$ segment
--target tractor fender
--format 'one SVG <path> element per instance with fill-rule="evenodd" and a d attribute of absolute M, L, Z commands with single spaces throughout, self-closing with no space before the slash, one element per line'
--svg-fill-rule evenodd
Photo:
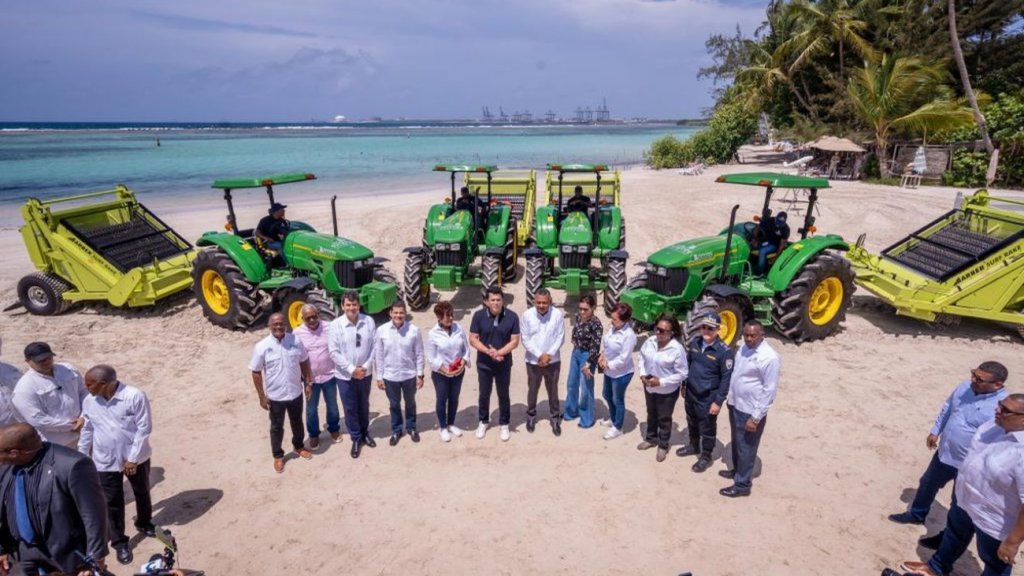
<path fill-rule="evenodd" d="M 451 205 L 446 203 L 432 205 L 430 209 L 424 225 L 424 236 L 423 241 L 428 245 L 433 246 L 435 241 L 435 230 L 442 224 L 449 214 L 451 210 Z"/>
<path fill-rule="evenodd" d="M 535 220 L 535 235 L 536 245 L 541 248 L 553 249 L 557 247 L 558 241 L 557 214 L 557 207 L 549 205 L 538 208 Z"/>
<path fill-rule="evenodd" d="M 373 262 L 374 266 L 383 266 L 384 263 L 390 262 L 390 259 L 385 257 L 379 256 L 374 256 L 373 258 Z"/>
<path fill-rule="evenodd" d="M 511 210 L 509 206 L 503 204 L 499 204 L 491 207 L 487 214 L 485 234 L 485 245 L 492 247 L 504 247 L 507 236 L 507 230 L 510 222 Z"/>
<path fill-rule="evenodd" d="M 423 254 L 425 251 L 422 246 L 415 246 L 411 247 L 403 248 L 403 253 L 412 254 Z"/>
<path fill-rule="evenodd" d="M 277 291 L 287 288 L 289 289 L 304 290 L 308 288 L 316 286 L 316 283 L 308 277 L 297 277 L 285 282 L 278 286 Z"/>
<path fill-rule="evenodd" d="M 268 272 L 267 267 L 262 255 L 256 247 L 245 239 L 232 233 L 222 232 L 207 232 L 200 237 L 196 243 L 198 247 L 216 246 L 225 252 L 239 268 L 249 282 L 257 283 L 263 280 Z"/>
<path fill-rule="evenodd" d="M 789 244 L 775 261 L 767 277 L 767 283 L 775 292 L 780 292 L 786 289 L 808 262 L 822 252 L 828 249 L 846 251 L 850 248 L 849 244 L 838 235 L 828 234 L 828 235 L 809 237 Z"/>
<path fill-rule="evenodd" d="M 747 293 L 732 285 L 720 284 L 710 284 L 705 288 L 704 293 L 722 298 L 737 297 L 741 300 L 745 313 L 748 318 L 752 318 L 754 310 L 752 301 Z"/>
<path fill-rule="evenodd" d="M 607 206 L 599 208 L 598 243 L 599 247 L 618 247 L 620 239 L 620 235 L 622 223 L 621 209 L 617 206 Z"/>
<path fill-rule="evenodd" d="M 524 250 L 523 253 L 524 257 L 528 258 L 533 257 L 538 257 L 538 256 L 542 257 L 546 254 L 539 248 L 535 247 L 531 247 Z"/>
<path fill-rule="evenodd" d="M 289 231 L 297 231 L 316 232 L 316 230 L 310 225 L 303 221 L 291 220 L 289 223 Z"/>
<path fill-rule="evenodd" d="M 628 252 L 624 250 L 620 250 L 616 249 L 608 252 L 605 255 L 606 258 L 613 259 L 627 260 L 629 256 Z"/>
<path fill-rule="evenodd" d="M 504 256 L 504 247 L 490 247 L 485 250 L 484 254 L 488 256 L 496 256 L 500 258 Z"/>

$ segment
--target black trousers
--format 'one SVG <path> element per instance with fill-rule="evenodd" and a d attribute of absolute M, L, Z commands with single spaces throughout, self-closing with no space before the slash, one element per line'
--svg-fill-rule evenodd
<path fill-rule="evenodd" d="M 480 423 L 488 423 L 490 416 L 490 399 L 493 386 L 497 388 L 499 408 L 499 425 L 506 425 L 510 424 L 510 392 L 511 364 L 495 368 L 478 364 L 479 395 L 478 400 L 478 414 Z"/>
<path fill-rule="evenodd" d="M 709 410 L 714 398 L 714 390 L 700 395 L 693 394 L 689 388 L 685 386 L 684 401 L 684 409 L 686 415 L 690 446 L 699 450 L 701 455 L 710 458 L 716 443 L 717 429 L 717 415 L 710 415 Z"/>
<path fill-rule="evenodd" d="M 107 502 L 109 526 L 109 540 L 112 545 L 116 546 L 123 543 L 128 543 L 129 539 L 125 532 L 125 505 L 124 482 L 125 474 L 121 472 L 99 472 L 100 482 Z M 150 494 L 149 476 L 150 470 L 150 459 L 139 464 L 134 475 L 127 475 L 128 480 L 135 498 L 136 514 L 135 527 L 140 528 L 149 527 L 152 523 L 152 504 Z"/>
<path fill-rule="evenodd" d="M 665 394 L 651 393 L 644 388 L 647 412 L 647 425 L 645 440 L 657 444 L 659 448 L 668 449 L 671 435 L 672 421 L 672 415 L 678 396 L 676 392 Z"/>
<path fill-rule="evenodd" d="M 561 418 L 561 413 L 558 389 L 558 383 L 561 364 L 557 362 L 543 367 L 533 364 L 526 364 L 528 385 L 527 406 L 527 414 L 531 417 L 535 417 L 537 412 L 537 401 L 542 380 L 548 397 L 549 413 L 549 419 Z"/>
<path fill-rule="evenodd" d="M 282 448 L 284 433 L 284 424 L 285 414 L 287 414 L 292 434 L 292 446 L 297 451 L 304 447 L 303 404 L 303 394 L 300 393 L 296 398 L 288 401 L 277 401 L 269 400 L 270 434 L 270 440 L 273 458 L 284 458 L 284 452 Z"/>

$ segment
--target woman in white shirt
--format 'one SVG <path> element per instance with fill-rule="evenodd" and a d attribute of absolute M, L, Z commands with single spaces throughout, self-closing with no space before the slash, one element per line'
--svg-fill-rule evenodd
<path fill-rule="evenodd" d="M 632 310 L 628 304 L 620 303 L 615 306 L 611 315 L 611 329 L 602 339 L 602 351 L 598 360 L 598 366 L 604 373 L 603 396 L 609 408 L 610 418 L 606 425 L 612 426 L 603 436 L 606 441 L 621 436 L 625 413 L 625 391 L 634 374 L 634 366 L 632 355 L 637 339 L 631 326 Z"/>
<path fill-rule="evenodd" d="M 441 440 L 449 443 L 452 436 L 461 437 L 464 431 L 454 425 L 455 417 L 458 410 L 458 401 L 465 370 L 470 364 L 470 346 L 466 334 L 458 324 L 454 322 L 454 311 L 450 302 L 440 301 L 433 307 L 438 323 L 428 334 L 425 348 L 426 356 L 431 368 L 431 377 L 436 393 L 436 409 Z"/>
<path fill-rule="evenodd" d="M 678 320 L 670 314 L 663 314 L 656 323 L 653 337 L 649 338 L 641 347 L 638 367 L 641 381 L 644 387 L 647 413 L 647 427 L 644 440 L 636 447 L 641 451 L 658 446 L 656 460 L 661 463 L 667 457 L 672 426 L 672 415 L 678 396 L 678 392 L 688 373 L 688 368 L 685 349 L 677 339 L 682 335 Z"/>

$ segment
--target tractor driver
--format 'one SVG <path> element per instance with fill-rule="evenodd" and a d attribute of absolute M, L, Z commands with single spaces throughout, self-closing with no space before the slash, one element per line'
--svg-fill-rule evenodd
<path fill-rule="evenodd" d="M 566 212 L 582 212 L 586 213 L 592 208 L 592 201 L 590 197 L 584 195 L 582 185 L 575 185 L 574 194 L 566 203 Z"/>
<path fill-rule="evenodd" d="M 267 215 L 260 220 L 255 231 L 256 236 L 263 241 L 265 248 L 276 251 L 281 252 L 283 240 L 290 230 L 290 223 L 285 219 L 286 205 L 275 202 L 271 206 Z"/>
<path fill-rule="evenodd" d="M 467 186 L 463 186 L 460 190 L 460 195 L 455 204 L 455 210 L 466 210 L 471 212 L 473 216 L 474 227 L 482 236 L 481 223 L 486 221 L 484 217 L 486 213 L 487 207 L 486 201 L 482 200 L 473 196 Z"/>
<path fill-rule="evenodd" d="M 781 211 L 773 218 L 769 217 L 760 223 L 760 235 L 761 241 L 758 251 L 758 273 L 763 274 L 767 272 L 767 262 L 768 256 L 775 253 L 782 247 L 788 239 L 790 234 L 790 229 L 787 223 L 787 212 Z"/>

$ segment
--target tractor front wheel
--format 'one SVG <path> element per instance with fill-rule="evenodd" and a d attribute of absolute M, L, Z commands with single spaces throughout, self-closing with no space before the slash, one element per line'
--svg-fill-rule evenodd
<path fill-rule="evenodd" d="M 687 314 L 685 321 L 681 321 L 683 343 L 687 343 L 691 341 L 700 334 L 700 321 L 707 312 L 718 312 L 718 303 L 714 298 L 709 295 L 705 295 L 701 299 L 697 300 Z"/>
<path fill-rule="evenodd" d="M 609 317 L 618 303 L 621 295 L 625 289 L 627 284 L 626 263 L 625 259 L 615 258 L 608 258 L 606 262 L 607 280 L 607 284 L 603 292 L 603 304 L 606 313 Z"/>
<path fill-rule="evenodd" d="M 526 294 L 527 306 L 531 308 L 534 304 L 534 299 L 537 292 L 543 285 L 543 277 L 546 257 L 535 255 L 526 257 L 525 272 Z"/>
<path fill-rule="evenodd" d="M 280 295 L 277 299 L 280 313 L 285 314 L 287 326 L 290 332 L 303 324 L 302 309 L 307 304 L 315 307 L 322 322 L 330 322 L 337 317 L 338 311 L 334 303 L 327 295 L 323 289 L 306 290 L 286 289 L 285 293 Z"/>
<path fill-rule="evenodd" d="M 22 278 L 17 285 L 17 292 L 20 303 L 32 314 L 45 316 L 61 314 L 71 307 L 73 302 L 63 299 L 63 293 L 71 289 L 70 285 L 55 275 L 36 272 Z"/>
<path fill-rule="evenodd" d="M 193 291 L 207 319 L 212 323 L 221 327 L 231 329 L 238 328 L 243 329 L 248 327 L 263 314 L 266 299 L 261 290 L 247 280 L 238 267 L 224 251 L 216 247 L 204 249 L 198 253 L 193 264 Z"/>
<path fill-rule="evenodd" d="M 425 261 L 425 253 L 409 253 L 406 259 L 404 271 L 404 280 L 401 294 L 409 308 L 415 311 L 422 311 L 429 305 L 430 285 L 426 280 Z"/>
<path fill-rule="evenodd" d="M 744 306 L 744 302 L 736 297 L 715 297 L 720 319 L 719 337 L 725 344 L 731 348 L 735 348 L 740 343 L 744 323 L 746 320 Z"/>
<path fill-rule="evenodd" d="M 853 283 L 854 275 L 850 263 L 841 254 L 829 251 L 820 254 L 808 262 L 788 287 L 774 298 L 772 313 L 774 324 L 781 333 L 796 342 L 810 341 L 825 338 L 838 330 L 840 323 L 844 321 L 855 287 Z"/>
<path fill-rule="evenodd" d="M 509 218 L 502 260 L 502 274 L 504 283 L 510 283 L 515 281 L 517 276 L 517 259 L 518 255 L 517 236 L 517 223 L 515 218 Z"/>
<path fill-rule="evenodd" d="M 500 288 L 502 285 L 502 256 L 485 254 L 482 259 L 481 270 L 481 287 L 482 295 L 485 299 L 487 295 L 487 290 L 491 287 L 496 287 Z"/>

